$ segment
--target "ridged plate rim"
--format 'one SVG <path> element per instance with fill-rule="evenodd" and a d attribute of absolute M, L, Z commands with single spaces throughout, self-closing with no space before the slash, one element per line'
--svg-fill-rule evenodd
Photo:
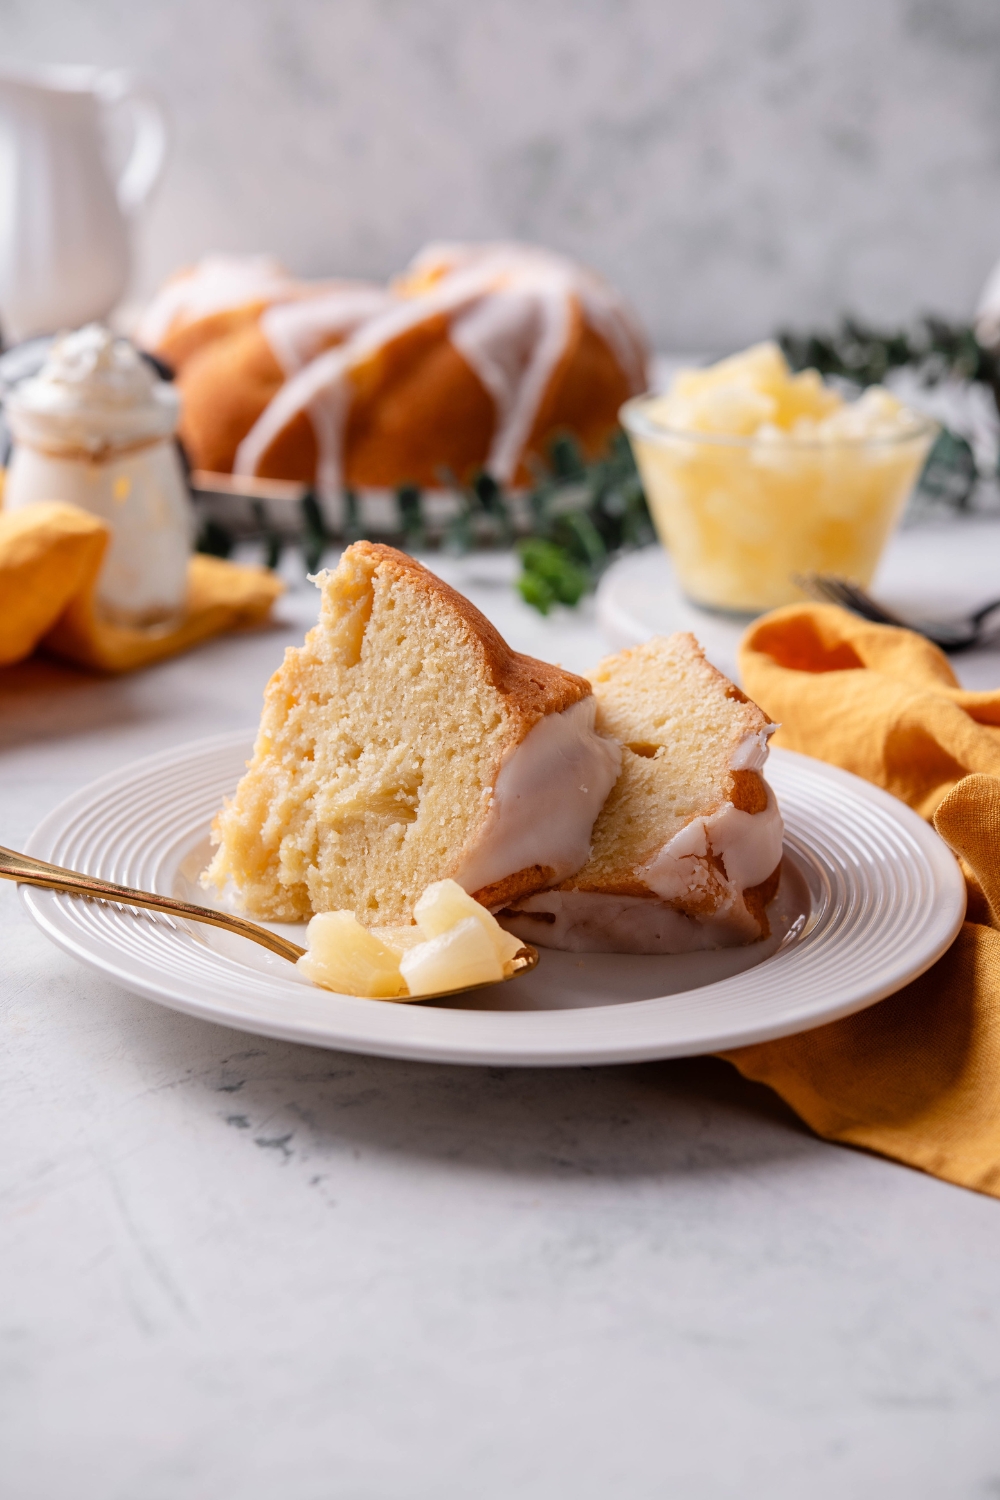
<path fill-rule="evenodd" d="M 789 751 L 774 750 L 767 769 L 786 819 L 787 846 L 820 872 L 831 893 L 821 917 L 807 935 L 741 974 L 672 995 L 554 1010 L 488 1011 L 381 1003 L 322 992 L 277 973 L 263 972 L 204 946 L 194 925 L 24 886 L 22 898 L 40 929 L 66 952 L 132 992 L 190 1015 L 253 1033 L 343 1050 L 440 1062 L 542 1066 L 618 1063 L 720 1051 L 807 1030 L 860 1010 L 902 987 L 929 967 L 954 940 L 965 914 L 965 885 L 957 861 L 937 834 L 902 802 L 845 771 Z M 253 741 L 248 731 L 237 731 L 163 751 L 90 784 L 64 800 L 31 834 L 28 854 L 135 886 L 167 892 L 180 856 L 232 788 Z"/>

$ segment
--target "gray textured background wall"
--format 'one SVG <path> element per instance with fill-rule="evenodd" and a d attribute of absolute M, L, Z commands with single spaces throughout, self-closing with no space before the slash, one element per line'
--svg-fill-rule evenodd
<path fill-rule="evenodd" d="M 128 65 L 157 86 L 174 118 L 174 149 L 168 174 L 142 228 L 135 288 L 144 292 L 176 264 L 210 248 L 274 250 L 299 273 L 389 274 L 432 236 L 516 236 L 547 243 L 584 258 L 613 277 L 631 296 L 661 347 L 721 349 L 767 334 L 778 324 L 827 321 L 845 308 L 888 322 L 928 309 L 965 315 L 1000 247 L 1000 4 L 995 0 L 0 0 L 0 50 L 6 62 L 83 61 Z"/>

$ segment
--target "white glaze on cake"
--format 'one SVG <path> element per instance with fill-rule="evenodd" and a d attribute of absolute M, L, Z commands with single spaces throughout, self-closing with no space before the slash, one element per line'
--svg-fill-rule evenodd
<path fill-rule="evenodd" d="M 204 257 L 194 266 L 170 279 L 149 303 L 136 324 L 133 336 L 141 347 L 157 350 L 177 323 L 186 326 L 219 313 L 256 303 L 271 304 L 303 296 L 303 285 L 294 281 L 276 259 L 266 256 L 234 256 L 217 254 Z"/>
<path fill-rule="evenodd" d="M 646 387 L 645 353 L 641 335 L 619 294 L 600 278 L 560 256 L 514 243 L 473 246 L 435 245 L 421 253 L 395 287 L 391 305 L 363 323 L 343 344 L 318 356 L 285 383 L 266 408 L 238 448 L 233 472 L 252 476 L 275 439 L 300 412 L 309 412 L 318 445 L 317 486 L 323 495 L 335 495 L 341 489 L 343 440 L 352 393 L 350 373 L 389 343 L 430 318 L 446 316 L 451 340 L 496 403 L 497 419 L 486 467 L 501 482 L 509 482 L 515 473 L 548 385 L 567 347 L 575 306 L 588 324 L 605 339 L 636 392 Z"/>
<path fill-rule="evenodd" d="M 544 716 L 503 760 L 489 800 L 488 812 L 471 848 L 466 850 L 454 877 L 470 894 L 525 869 L 538 864 L 553 869 L 553 880 L 563 880 L 582 866 L 590 854 L 592 826 L 620 772 L 621 750 L 618 742 L 595 731 L 596 700 L 590 695 L 560 713 Z"/>
<path fill-rule="evenodd" d="M 505 911 L 498 916 L 502 926 L 524 942 L 565 951 L 650 954 L 675 954 L 745 945 L 759 935 L 743 904 L 705 919 L 695 919 L 657 899 L 571 890 L 542 892 L 517 901 L 515 912 Z"/>
<path fill-rule="evenodd" d="M 707 896 L 721 878 L 717 866 L 709 863 L 710 857 L 721 860 L 725 870 L 722 882 L 732 900 L 738 899 L 743 891 L 762 883 L 776 867 L 781 857 L 783 824 L 773 791 L 767 786 L 767 807 L 754 815 L 738 809 L 728 800 L 709 817 L 695 818 L 676 834 L 639 872 L 639 876 L 653 893 L 666 901 L 682 901 L 703 891 Z"/>
<path fill-rule="evenodd" d="M 262 316 L 259 327 L 286 377 L 294 376 L 330 342 L 347 338 L 366 322 L 386 311 L 395 302 L 390 292 L 369 282 L 346 282 L 334 284 L 321 295 L 293 302 L 283 302 L 268 308 Z"/>
<path fill-rule="evenodd" d="M 747 770 L 762 771 L 768 752 L 768 741 L 778 726 L 773 723 L 768 723 L 759 732 L 746 735 L 739 743 L 730 761 L 730 770 Z"/>

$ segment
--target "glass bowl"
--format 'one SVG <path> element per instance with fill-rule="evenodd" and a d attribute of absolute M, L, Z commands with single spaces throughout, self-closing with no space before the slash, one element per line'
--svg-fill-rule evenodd
<path fill-rule="evenodd" d="M 898 521 L 939 428 L 932 420 L 911 412 L 910 421 L 892 436 L 823 439 L 800 438 L 787 432 L 745 436 L 673 430 L 654 419 L 647 408 L 659 397 L 646 395 L 629 400 L 619 413 L 632 445 L 657 533 L 670 555 L 682 590 L 697 605 L 751 615 L 804 597 L 793 578 L 809 572 L 834 573 L 868 587 L 886 543 Z"/>

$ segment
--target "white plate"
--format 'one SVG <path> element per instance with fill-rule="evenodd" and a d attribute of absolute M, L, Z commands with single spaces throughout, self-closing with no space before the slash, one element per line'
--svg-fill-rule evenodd
<path fill-rule="evenodd" d="M 255 945 L 208 927 L 23 886 L 22 899 L 43 931 L 70 954 L 132 991 L 190 1014 L 255 1033 L 354 1051 L 447 1062 L 540 1065 L 598 1064 L 704 1053 L 804 1030 L 857 1010 L 896 990 L 928 967 L 951 944 L 965 913 L 965 887 L 956 861 L 934 831 L 899 801 L 849 774 L 795 753 L 774 751 L 767 768 L 786 820 L 785 873 L 771 912 L 773 939 L 748 948 L 675 957 L 564 954 L 544 950 L 538 970 L 521 979 L 440 1004 L 393 1004 L 336 995 L 307 985 L 291 965 Z M 241 732 L 181 747 L 104 778 L 64 801 L 33 833 L 27 851 L 38 857 L 135 887 L 207 899 L 194 883 L 207 855 L 209 820 L 239 778 L 252 740 Z"/>

